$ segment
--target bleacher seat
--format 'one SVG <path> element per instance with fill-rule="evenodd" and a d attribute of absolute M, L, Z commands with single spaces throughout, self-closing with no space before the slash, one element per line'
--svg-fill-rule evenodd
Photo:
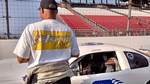
<path fill-rule="evenodd" d="M 109 16 L 95 15 L 87 15 L 85 16 L 91 19 L 99 24 L 100 24 L 106 28 L 111 29 L 119 29 L 119 28 L 123 29 L 127 28 L 127 24 L 128 18 L 125 16 Z M 138 22 L 139 21 L 132 19 L 131 18 L 130 28 L 147 28 L 148 26 L 148 24 L 142 22 L 141 21 L 139 25 Z M 146 18 L 150 18 L 150 17 L 143 17 Z"/>
<path fill-rule="evenodd" d="M 112 11 L 106 10 L 107 9 L 94 8 L 74 7 L 72 9 L 85 16 L 91 21 L 92 21 L 97 24 L 99 24 L 103 27 L 111 31 L 117 30 L 123 32 L 120 34 L 121 33 L 117 33 L 120 35 L 124 35 L 126 32 L 128 20 L 128 17 L 123 15 L 123 14 L 128 15 L 128 9 L 111 9 Z M 60 12 L 58 14 L 65 22 L 68 26 L 70 26 L 75 32 L 77 29 L 77 32 L 81 32 L 85 33 L 82 35 L 87 36 L 89 36 L 90 35 L 86 33 L 91 33 L 93 36 L 93 29 L 95 29 L 95 26 L 93 27 L 89 24 L 84 21 L 84 20 L 79 17 L 75 15 L 65 8 L 59 8 Z M 131 30 L 131 34 L 135 35 L 139 35 L 140 34 L 138 30 L 139 29 L 141 29 L 150 28 L 150 25 L 146 23 L 142 22 L 139 21 L 132 18 L 130 20 L 130 29 L 134 29 L 136 30 Z M 150 21 L 150 19 L 149 14 L 146 13 L 141 11 L 133 10 L 132 11 L 131 16 L 132 16 L 144 19 L 145 20 Z M 95 34 L 95 36 L 101 36 L 99 32 L 98 34 Z M 111 12 L 114 11 L 117 11 L 115 12 Z M 94 31 L 98 31 L 96 30 L 94 30 Z"/>
<path fill-rule="evenodd" d="M 60 17 L 64 20 L 67 25 L 73 29 L 92 29 L 92 26 L 91 26 L 77 16 L 75 15 L 60 15 Z"/>

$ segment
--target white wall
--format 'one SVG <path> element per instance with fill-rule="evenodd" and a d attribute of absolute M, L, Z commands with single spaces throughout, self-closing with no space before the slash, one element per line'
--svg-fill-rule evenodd
<path fill-rule="evenodd" d="M 144 48 L 149 48 L 150 50 L 150 36 L 124 36 L 122 37 L 86 37 L 76 38 L 78 39 L 78 43 L 89 41 L 90 42 L 99 42 L 110 43 L 122 45 L 134 48 L 137 48 L 135 49 L 143 47 Z"/>
<path fill-rule="evenodd" d="M 74 14 L 70 12 L 70 11 L 65 8 L 58 7 L 58 15 L 74 15 Z"/>
<path fill-rule="evenodd" d="M 131 16 L 149 16 L 149 13 L 144 13 L 147 12 L 150 12 L 147 10 L 142 10 L 145 11 L 145 12 L 142 12 L 138 10 L 131 10 Z M 130 10 L 127 9 L 110 9 L 121 13 L 128 15 L 128 11 Z"/>
<path fill-rule="evenodd" d="M 130 47 L 137 49 L 142 48 L 150 49 L 150 36 L 125 36 L 123 37 L 77 37 L 77 39 L 78 43 L 87 42 L 100 42 L 109 43 L 122 45 Z M 17 57 L 13 54 L 13 51 L 16 45 L 18 40 L 0 40 L 0 60 L 5 59 L 13 58 Z"/>
<path fill-rule="evenodd" d="M 113 16 L 111 15 L 116 16 L 122 16 L 122 15 L 115 13 L 112 12 L 104 9 L 94 8 L 82 8 L 77 7 L 73 8 L 74 10 L 82 14 L 83 15 L 106 15 Z"/>
<path fill-rule="evenodd" d="M 9 58 L 13 58 L 16 56 L 12 53 L 16 45 L 17 41 L 18 40 L 0 40 L 0 60 L 3 59 Z"/>

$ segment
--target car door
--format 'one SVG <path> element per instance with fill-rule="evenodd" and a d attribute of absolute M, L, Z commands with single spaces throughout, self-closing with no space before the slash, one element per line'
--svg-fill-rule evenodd
<path fill-rule="evenodd" d="M 114 57 L 116 57 L 116 55 L 115 51 L 108 51 L 110 52 L 105 52 L 93 53 L 82 56 L 76 60 L 72 63 L 71 63 L 70 67 L 71 67 L 75 76 L 74 76 L 71 78 L 72 84 L 117 84 L 115 83 L 119 84 L 123 84 L 124 82 L 124 78 L 122 77 L 121 79 L 121 75 L 124 75 L 124 73 L 122 73 L 123 71 L 115 69 L 116 68 L 111 69 L 111 71 L 109 72 L 102 72 L 104 71 L 97 73 L 83 73 L 84 70 L 81 69 L 88 65 L 88 64 L 85 63 L 90 63 L 92 62 L 88 62 L 87 58 L 91 60 L 91 59 L 98 63 L 99 64 L 98 62 L 100 59 L 100 62 L 104 62 L 110 65 L 112 63 L 108 63 L 108 61 L 111 57 L 111 59 Z M 83 63 L 83 64 L 81 63 L 82 61 Z M 114 65 L 113 62 L 112 65 Z M 107 58 L 106 56 L 107 54 Z M 97 60 L 98 58 L 99 60 Z"/>
<path fill-rule="evenodd" d="M 148 66 L 148 62 L 146 58 L 142 55 L 138 53 L 126 51 L 125 52 L 123 51 L 116 51 L 112 52 L 103 52 L 104 53 L 110 53 L 106 55 L 116 55 L 117 58 L 117 54 L 119 56 L 118 59 L 119 57 L 118 61 L 120 68 L 119 70 L 115 70 L 114 68 L 115 71 L 101 73 L 91 74 L 81 74 L 81 70 L 80 69 L 82 65 L 80 65 L 80 63 L 85 57 L 90 56 L 98 56 L 96 55 L 98 54 L 90 54 L 83 56 L 82 56 L 75 61 L 70 65 L 75 75 L 71 78 L 72 84 L 149 84 L 146 82 L 148 82 L 150 77 L 149 73 L 150 74 L 149 70 L 150 68 Z M 138 59 L 138 61 L 142 60 L 145 61 L 141 63 L 140 67 L 139 68 L 137 64 L 137 66 L 133 66 L 132 63 L 135 63 L 130 61 L 134 59 L 135 58 L 137 61 L 137 57 L 136 56 L 140 57 Z M 102 54 L 102 52 L 101 51 L 98 55 L 100 55 Z M 119 64 L 120 59 L 121 61 Z M 89 57 L 91 58 L 93 57 Z M 113 54 L 110 54 L 111 53 Z M 133 57 L 134 55 L 134 58 Z M 136 61 L 135 62 L 136 64 Z M 121 68 L 122 67 L 124 68 Z"/>

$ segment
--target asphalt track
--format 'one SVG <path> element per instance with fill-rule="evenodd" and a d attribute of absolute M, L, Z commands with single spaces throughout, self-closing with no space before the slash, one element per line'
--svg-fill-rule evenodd
<path fill-rule="evenodd" d="M 27 64 L 20 64 L 18 63 L 16 58 L 11 58 L 13 59 L 8 59 L 0 60 L 0 84 L 24 84 L 22 80 L 22 78 L 26 73 L 27 75 Z"/>

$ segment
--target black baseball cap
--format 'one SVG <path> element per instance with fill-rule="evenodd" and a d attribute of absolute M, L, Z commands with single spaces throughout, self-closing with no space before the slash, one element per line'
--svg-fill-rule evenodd
<path fill-rule="evenodd" d="M 53 10 L 57 10 L 57 2 L 54 0 L 41 0 L 40 7 L 46 9 Z"/>

